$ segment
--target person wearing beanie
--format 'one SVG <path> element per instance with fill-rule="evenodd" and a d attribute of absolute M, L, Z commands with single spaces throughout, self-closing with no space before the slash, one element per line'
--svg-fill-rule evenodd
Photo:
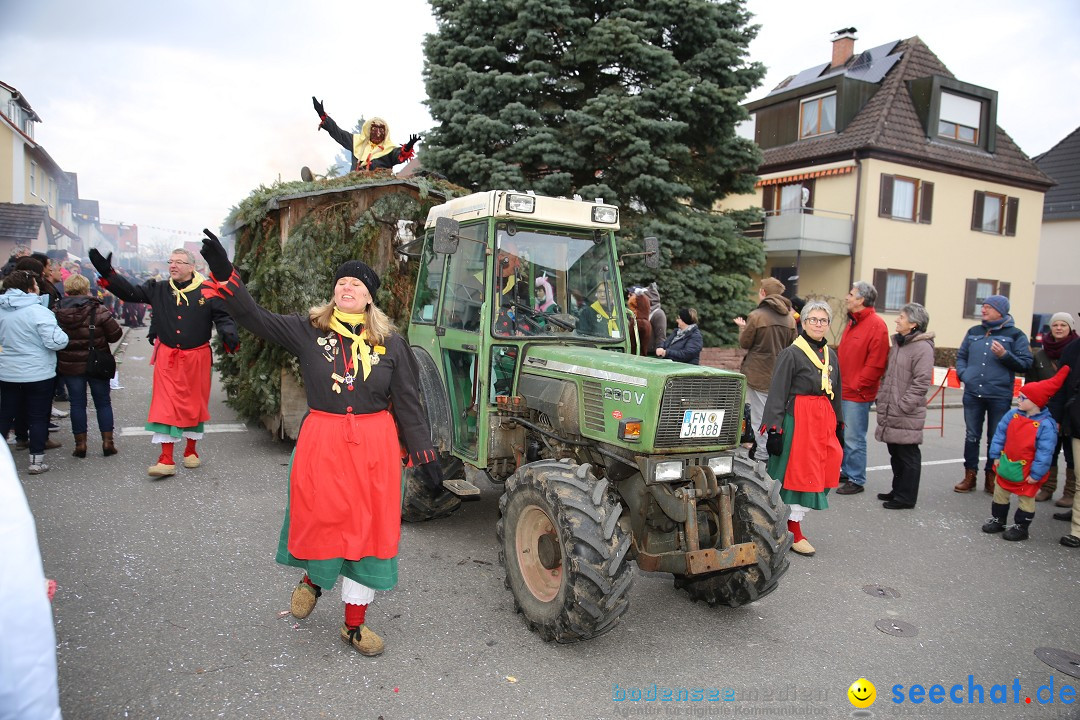
<path fill-rule="evenodd" d="M 145 429 L 151 432 L 151 442 L 161 448 L 156 460 L 148 469 L 148 475 L 156 479 L 176 475 L 174 445 L 181 440 L 186 441 L 182 462 L 185 468 L 196 469 L 203 463 L 195 445 L 203 437 L 204 425 L 210 418 L 208 406 L 211 385 L 212 353 L 209 342 L 215 326 L 227 353 L 234 352 L 240 346 L 236 327 L 220 300 L 204 298 L 200 291 L 206 280 L 195 268 L 195 257 L 189 250 L 178 248 L 172 251 L 168 260 L 168 281 L 152 279 L 137 285 L 113 268 L 111 252 L 106 258 L 96 249 L 89 250 L 89 257 L 99 275 L 98 284 L 126 303 L 148 303 L 153 311 L 152 325 L 156 336 L 150 362 L 153 367 L 151 400 Z M 103 433 L 103 453 L 111 454 L 113 439 L 110 433 L 107 438 Z"/>
<path fill-rule="evenodd" d="M 202 250 L 211 274 L 202 295 L 219 300 L 242 327 L 259 337 L 278 344 L 297 357 L 309 410 L 301 426 L 289 471 L 289 498 L 276 556 L 278 563 L 303 569 L 304 575 L 292 593 L 290 609 L 295 618 L 307 618 L 324 589 L 330 590 L 341 576 L 344 620 L 339 637 L 364 656 L 381 655 L 386 643 L 366 624 L 366 612 L 377 590 L 391 590 L 397 583 L 402 497 L 402 459 L 415 469 L 407 478 L 410 488 L 419 483 L 423 490 L 410 494 L 409 503 L 423 501 L 432 518 L 450 513 L 460 505 L 458 498 L 444 489 L 441 465 L 431 439 L 431 430 L 420 396 L 419 367 L 409 345 L 374 301 L 381 281 L 372 268 L 357 259 L 342 264 L 335 274 L 331 301 L 302 313 L 278 315 L 256 305 L 215 235 L 206 230 Z"/>
<path fill-rule="evenodd" d="M 1070 313 L 1060 312 L 1053 315 L 1050 322 L 1050 333 L 1045 336 L 1041 346 L 1034 352 L 1032 364 L 1026 375 L 1026 381 L 1030 383 L 1046 380 L 1053 376 L 1062 365 L 1063 352 L 1077 339 L 1074 321 Z M 1055 504 L 1059 507 L 1071 507 L 1076 487 L 1075 467 L 1071 441 L 1067 433 L 1059 432 L 1058 442 L 1054 452 L 1048 477 L 1036 496 L 1037 503 L 1051 500 L 1057 487 L 1059 452 L 1063 452 L 1066 464 L 1064 494 Z M 1049 401 L 1047 408 L 1059 426 L 1064 422 L 1065 402 L 1065 389 L 1061 388 Z"/>
<path fill-rule="evenodd" d="M 739 346 L 747 351 L 740 368 L 747 380 L 746 399 L 750 409 L 750 427 L 755 437 L 756 445 L 753 449 L 753 459 L 767 463 L 768 455 L 761 432 L 763 427 L 762 417 L 776 359 L 779 353 L 798 337 L 790 300 L 784 296 L 785 286 L 775 278 L 767 277 L 762 280 L 758 293 L 759 305 L 744 318 L 736 317 L 733 322 L 739 327 Z"/>
<path fill-rule="evenodd" d="M 678 329 L 676 333 L 668 337 L 654 350 L 657 357 L 698 365 L 700 361 L 700 354 L 703 347 L 703 338 L 697 325 L 698 319 L 697 309 L 684 307 L 679 310 L 676 319 Z"/>
<path fill-rule="evenodd" d="M 1062 367 L 1054 376 L 1046 380 L 1024 385 L 1020 393 L 1018 407 L 1009 411 L 1002 419 L 996 429 L 988 453 L 995 475 L 991 516 L 981 528 L 984 533 L 1002 533 L 1005 540 L 1014 541 L 1026 540 L 1029 535 L 1029 526 L 1035 515 L 1035 497 L 1039 488 L 1046 479 L 1057 442 L 1058 425 L 1046 408 L 1048 400 L 1061 389 L 1070 371 L 1069 367 Z M 1013 525 L 1006 526 L 1011 495 L 1017 495 L 1018 503 Z"/>
<path fill-rule="evenodd" d="M 1033 363 L 1028 337 L 1016 326 L 1010 313 L 1009 299 L 1002 295 L 992 295 L 985 298 L 981 306 L 982 322 L 968 330 L 957 352 L 956 373 L 964 388 L 962 399 L 965 419 L 964 478 L 952 489 L 959 493 L 969 493 L 976 488 L 981 439 L 985 421 L 988 446 L 999 423 L 1011 406 L 1016 373 L 1025 373 Z M 995 491 L 995 475 L 989 457 L 984 468 L 984 491 L 989 494 Z"/>

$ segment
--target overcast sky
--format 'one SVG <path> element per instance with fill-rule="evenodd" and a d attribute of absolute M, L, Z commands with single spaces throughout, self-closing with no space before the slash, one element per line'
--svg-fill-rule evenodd
<path fill-rule="evenodd" d="M 433 124 L 424 104 L 422 37 L 436 28 L 425 0 L 295 2 L 283 0 L 189 0 L 167 3 L 126 0 L 0 0 L 0 80 L 21 90 L 42 119 L 36 138 L 65 170 L 78 172 L 80 197 L 99 200 L 103 220 L 138 224 L 144 239 L 192 239 L 204 226 L 219 227 L 229 210 L 261 184 L 297 178 L 304 164 L 319 172 L 331 165 L 340 148 L 321 131 L 309 97 L 317 95 L 341 126 L 350 126 L 360 115 L 386 117 L 396 143 Z M 761 97 L 788 75 L 829 60 L 831 32 L 842 27 L 857 27 L 856 52 L 918 34 L 959 79 L 999 92 L 998 123 L 1031 157 L 1047 150 L 1080 124 L 1080 54 L 1076 50 L 1080 24 L 1080 4 L 1073 0 L 908 0 L 904 2 L 749 0 L 748 6 L 761 29 L 750 56 L 770 68 L 764 82 L 748 99 Z"/>

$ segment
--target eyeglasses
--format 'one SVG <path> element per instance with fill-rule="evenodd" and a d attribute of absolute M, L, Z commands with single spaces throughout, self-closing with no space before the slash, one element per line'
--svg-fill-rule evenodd
<path fill-rule="evenodd" d="M 193 264 L 185 261 L 174 261 L 170 260 L 167 264 L 170 266 L 177 265 L 191 265 Z"/>
<path fill-rule="evenodd" d="M 828 318 L 807 318 L 803 320 L 804 324 L 821 326 L 828 325 L 830 322 Z"/>

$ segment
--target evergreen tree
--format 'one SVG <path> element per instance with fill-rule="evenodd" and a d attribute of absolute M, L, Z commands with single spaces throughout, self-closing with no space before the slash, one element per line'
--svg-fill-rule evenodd
<path fill-rule="evenodd" d="M 437 125 L 425 138 L 423 166 L 475 191 L 498 188 L 531 189 L 546 195 L 598 198 L 621 205 L 621 252 L 639 252 L 643 236 L 660 237 L 663 262 L 654 276 L 639 259 L 629 259 L 623 272 L 627 283 L 657 279 L 669 318 L 682 305 L 698 307 L 706 343 L 733 342 L 738 333 L 730 318 L 751 308 L 749 274 L 762 269 L 765 256 L 760 242 L 746 239 L 740 229 L 754 213 L 720 214 L 711 209 L 726 193 L 751 191 L 760 159 L 756 145 L 735 135 L 735 125 L 747 117 L 739 102 L 763 79 L 764 66 L 747 61 L 747 45 L 757 33 L 741 0 L 431 0 L 438 31 L 425 39 L 425 76 L 429 109 Z"/>

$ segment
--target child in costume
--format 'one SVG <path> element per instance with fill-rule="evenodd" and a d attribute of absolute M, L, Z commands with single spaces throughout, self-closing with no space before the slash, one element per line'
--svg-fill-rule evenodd
<path fill-rule="evenodd" d="M 1058 425 L 1046 408 L 1048 400 L 1061 388 L 1070 369 L 1065 365 L 1052 377 L 1044 381 L 1026 384 L 1022 387 L 1018 407 L 1009 411 L 999 423 L 989 450 L 989 458 L 994 462 L 995 482 L 990 519 L 981 527 L 984 533 L 1004 532 L 1002 538 L 1012 541 L 1027 540 L 1029 526 L 1035 514 L 1035 495 L 1047 478 L 1058 436 Z M 1006 526 L 1011 493 L 1019 498 L 1013 525 Z"/>

